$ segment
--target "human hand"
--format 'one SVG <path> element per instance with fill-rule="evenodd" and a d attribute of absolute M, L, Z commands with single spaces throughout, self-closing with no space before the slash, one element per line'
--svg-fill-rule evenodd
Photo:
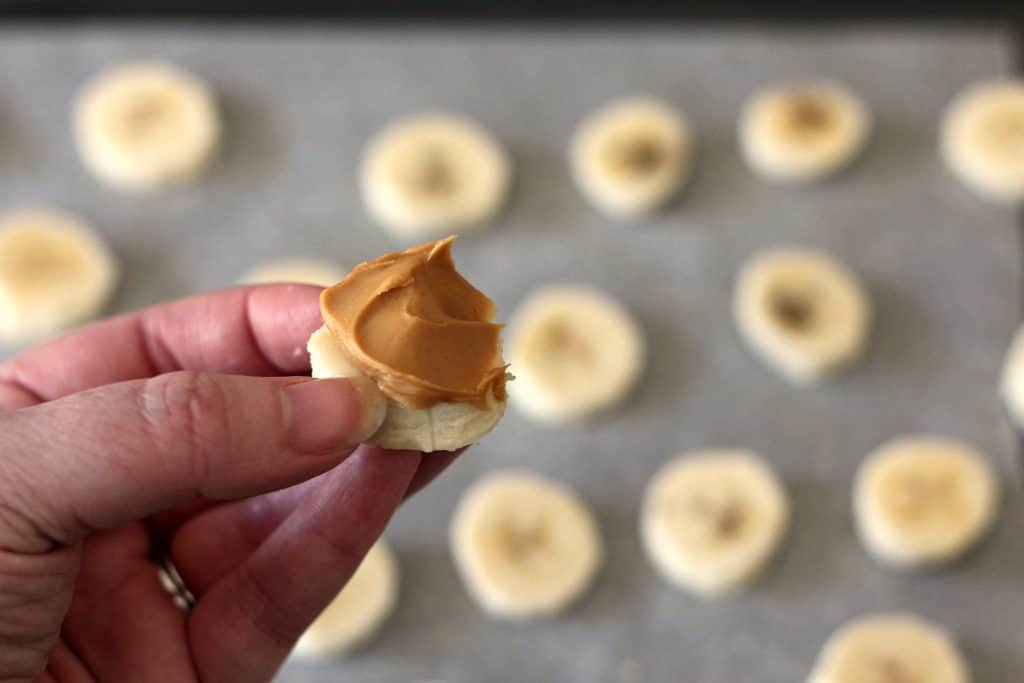
<path fill-rule="evenodd" d="M 271 679 L 299 635 L 346 582 L 402 500 L 434 478 L 456 455 L 383 450 L 359 445 L 383 420 L 383 398 L 374 387 L 350 379 L 315 380 L 291 376 L 309 371 L 304 342 L 320 322 L 316 287 L 284 285 L 236 289 L 189 299 L 96 324 L 29 351 L 0 368 L 0 681 L 258 681 Z M 167 552 L 198 601 L 191 612 L 182 612 L 159 584 L 152 556 Z"/>

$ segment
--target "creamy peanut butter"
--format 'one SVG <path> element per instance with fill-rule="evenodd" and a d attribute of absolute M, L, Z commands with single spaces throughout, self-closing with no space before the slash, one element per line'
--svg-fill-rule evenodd
<path fill-rule="evenodd" d="M 496 310 L 493 302 L 456 272 L 450 251 L 454 236 L 395 253 L 358 265 L 343 281 L 323 291 L 320 302 L 323 319 L 351 362 L 373 379 L 387 396 L 414 410 L 445 402 L 469 402 L 482 409 L 487 406 L 489 395 L 502 402 L 505 398 L 506 369 L 500 354 L 500 325 L 491 322 Z"/>

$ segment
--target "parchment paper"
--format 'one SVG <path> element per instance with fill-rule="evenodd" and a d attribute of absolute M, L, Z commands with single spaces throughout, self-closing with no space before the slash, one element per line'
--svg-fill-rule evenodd
<path fill-rule="evenodd" d="M 873 610 L 912 610 L 946 625 L 959 636 L 979 682 L 1015 682 L 1024 670 L 1024 552 L 1021 505 L 1015 491 L 1014 442 L 995 393 L 1000 361 L 1018 319 L 1019 254 L 1013 215 L 975 200 L 943 171 L 936 154 L 937 120 L 947 101 L 970 80 L 1007 73 L 1013 51 L 1003 35 L 985 29 L 929 31 L 862 29 L 788 32 L 712 29 L 547 30 L 146 27 L 7 28 L 0 29 L 0 206 L 52 202 L 86 216 L 108 236 L 125 262 L 125 279 L 115 306 L 119 311 L 229 284 L 254 261 L 283 256 L 326 256 L 352 266 L 395 245 L 365 217 L 355 185 L 359 153 L 366 138 L 392 116 L 430 107 L 450 108 L 477 117 L 504 140 L 516 162 L 516 184 L 503 219 L 488 233 L 460 240 L 455 252 L 460 269 L 500 304 L 503 316 L 535 285 L 559 279 L 592 283 L 621 298 L 640 319 L 650 342 L 650 370 L 625 407 L 590 425 L 556 429 L 536 427 L 512 410 L 499 429 L 399 513 L 388 532 L 402 565 L 402 600 L 378 638 L 350 661 L 285 667 L 282 682 L 406 683 L 433 678 L 451 683 L 564 682 L 790 683 L 804 679 L 827 633 L 850 617 Z M 597 512 L 607 547 L 608 562 L 592 592 L 564 619 L 517 626 L 490 622 L 465 596 L 449 558 L 446 526 L 460 492 L 479 475 L 498 467 L 531 467 L 571 484 Z M 750 592 L 722 602 L 704 603 L 667 588 L 643 558 L 634 528 L 643 486 L 659 465 L 678 452 L 719 444 L 758 449 L 779 469 L 793 498 L 794 522 L 785 550 Z M 895 434 L 928 430 L 965 438 L 989 454 L 1006 482 L 1006 508 L 991 539 L 952 570 L 913 578 L 882 570 L 864 554 L 853 534 L 848 496 L 855 467 L 868 451 Z M 222 97 L 228 136 L 225 155 L 204 183 L 186 190 L 139 196 L 110 191 L 90 178 L 75 159 L 67 126 L 71 96 L 82 80 L 106 64 L 153 55 L 172 59 L 208 79 Z M 735 270 L 756 249 L 786 243 L 816 245 L 834 252 L 864 278 L 878 306 L 869 352 L 851 372 L 824 388 L 801 392 L 788 386 L 749 354 L 733 329 L 729 305 Z M 647 225 L 614 225 L 589 207 L 570 184 L 563 151 L 573 127 L 588 111 L 612 97 L 631 92 L 653 92 L 686 109 L 701 137 L 696 176 L 680 201 Z M 877 116 L 877 134 L 861 162 L 833 182 L 803 189 L 773 187 L 755 179 L 739 160 L 733 131 L 740 105 L 755 86 L 774 79 L 819 74 L 839 78 L 865 97 Z"/>

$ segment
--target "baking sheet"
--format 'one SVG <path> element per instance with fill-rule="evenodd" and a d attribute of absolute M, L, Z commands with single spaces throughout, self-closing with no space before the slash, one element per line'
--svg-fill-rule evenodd
<path fill-rule="evenodd" d="M 969 197 L 941 168 L 935 152 L 938 114 L 962 84 L 1009 71 L 1013 45 L 996 30 L 810 30 L 797 32 L 709 29 L 582 31 L 298 28 L 86 27 L 0 29 L 0 206 L 55 202 L 94 221 L 125 260 L 125 279 L 115 307 L 121 311 L 229 284 L 255 261 L 284 256 L 326 256 L 351 265 L 395 246 L 362 212 L 355 181 L 361 145 L 389 117 L 431 107 L 451 108 L 479 118 L 506 143 L 516 163 L 516 185 L 505 214 L 491 232 L 459 241 L 455 253 L 460 268 L 508 313 L 532 287 L 552 280 L 593 283 L 624 300 L 649 335 L 650 368 L 631 402 L 599 422 L 561 429 L 534 426 L 512 410 L 497 430 L 399 513 L 388 532 L 403 569 L 401 604 L 378 638 L 348 662 L 286 666 L 280 681 L 390 683 L 437 679 L 448 683 L 563 682 L 789 683 L 804 679 L 827 632 L 854 615 L 873 610 L 913 610 L 956 631 L 979 681 L 1013 681 L 1024 668 L 1024 513 L 1013 486 L 1015 445 L 995 393 L 1001 357 L 1018 320 L 1019 253 L 1013 215 Z M 533 468 L 571 484 L 597 512 L 609 559 L 592 592 L 565 617 L 545 624 L 511 625 L 491 622 L 468 600 L 449 561 L 446 526 L 460 492 L 484 471 L 509 466 Z M 751 592 L 708 604 L 669 589 L 643 559 L 634 528 L 644 483 L 664 461 L 681 450 L 734 444 L 759 450 L 779 469 L 794 500 L 794 522 L 784 551 Z M 932 430 L 969 440 L 990 455 L 1008 483 L 1005 511 L 991 540 L 949 572 L 913 577 L 883 571 L 864 555 L 853 535 L 848 497 L 854 470 L 863 455 L 891 435 Z M 106 64 L 153 55 L 169 58 L 210 80 L 221 96 L 228 130 L 225 155 L 204 183 L 189 189 L 136 197 L 107 190 L 87 176 L 74 155 L 67 130 L 70 98 L 82 80 Z M 729 310 L 732 280 L 740 263 L 758 248 L 787 243 L 818 245 L 838 255 L 865 279 L 878 307 L 870 351 L 854 370 L 825 388 L 799 392 L 783 383 L 749 353 L 733 330 Z M 646 226 L 615 225 L 590 209 L 570 185 L 563 146 L 579 118 L 610 97 L 633 92 L 653 92 L 684 108 L 700 133 L 700 155 L 694 180 L 679 202 Z M 775 79 L 820 74 L 840 78 L 864 96 L 877 115 L 877 134 L 861 162 L 833 183 L 802 189 L 771 187 L 752 177 L 738 158 L 733 127 L 741 102 L 756 85 Z"/>

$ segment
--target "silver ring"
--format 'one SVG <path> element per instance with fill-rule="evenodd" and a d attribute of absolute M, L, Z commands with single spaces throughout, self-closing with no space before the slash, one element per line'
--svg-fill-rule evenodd
<path fill-rule="evenodd" d="M 194 594 L 190 591 L 180 573 L 171 560 L 169 556 L 165 556 L 157 568 L 158 579 L 163 587 L 172 598 L 175 605 L 184 611 L 191 611 L 197 602 Z"/>

